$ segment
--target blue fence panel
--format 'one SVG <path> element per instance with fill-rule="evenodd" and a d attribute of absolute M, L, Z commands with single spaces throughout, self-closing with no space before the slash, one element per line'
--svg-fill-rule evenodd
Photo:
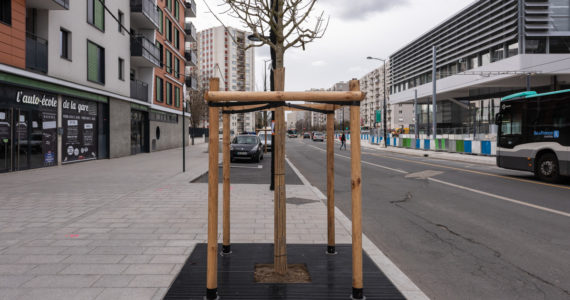
<path fill-rule="evenodd" d="M 397 147 L 398 146 L 397 142 L 397 138 L 393 138 L 393 143 L 394 147 Z"/>
<path fill-rule="evenodd" d="M 415 147 L 416 149 L 420 149 L 421 145 L 420 147 L 420 139 L 415 139 Z"/>
<path fill-rule="evenodd" d="M 386 145 L 389 146 L 390 146 L 390 141 L 389 137 L 386 141 Z"/>
<path fill-rule="evenodd" d="M 466 141 L 468 140 L 464 141 L 464 152 L 467 153 L 472 153 L 472 141 Z"/>
<path fill-rule="evenodd" d="M 430 148 L 430 140 L 426 139 L 425 141 L 424 139 L 424 148 L 425 150 L 429 150 Z"/>
<path fill-rule="evenodd" d="M 481 151 L 483 155 L 491 155 L 491 142 L 489 141 L 481 141 Z"/>

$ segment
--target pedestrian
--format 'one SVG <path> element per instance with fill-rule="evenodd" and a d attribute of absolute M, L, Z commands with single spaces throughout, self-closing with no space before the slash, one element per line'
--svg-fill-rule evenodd
<path fill-rule="evenodd" d="M 341 137 L 340 136 L 341 143 L 340 150 L 342 150 L 343 146 L 346 151 L 346 137 L 344 133 L 343 133 Z"/>

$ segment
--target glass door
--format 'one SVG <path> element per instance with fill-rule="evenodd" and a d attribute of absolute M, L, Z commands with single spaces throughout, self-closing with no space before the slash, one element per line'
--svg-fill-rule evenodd
<path fill-rule="evenodd" d="M 12 168 L 12 137 L 13 135 L 11 118 L 12 120 L 12 109 L 6 108 L 0 108 L 0 172 L 9 172 Z"/>
<path fill-rule="evenodd" d="M 31 168 L 29 163 L 31 142 L 30 136 L 30 124 L 28 124 L 30 120 L 29 112 L 22 110 L 18 109 L 14 109 L 13 113 L 14 117 L 12 121 L 14 129 L 14 138 L 13 151 L 14 155 L 13 168 L 14 171 L 27 169 Z"/>

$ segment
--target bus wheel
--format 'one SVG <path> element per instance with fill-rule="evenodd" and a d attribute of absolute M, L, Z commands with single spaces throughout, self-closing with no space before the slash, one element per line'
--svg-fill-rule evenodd
<path fill-rule="evenodd" d="M 551 153 L 547 153 L 541 156 L 540 156 L 537 162 L 535 174 L 541 180 L 548 182 L 558 182 L 560 179 L 559 168 L 558 161 L 555 155 Z"/>

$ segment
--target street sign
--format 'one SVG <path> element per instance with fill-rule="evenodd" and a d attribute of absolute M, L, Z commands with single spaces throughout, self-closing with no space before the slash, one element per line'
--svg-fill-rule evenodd
<path fill-rule="evenodd" d="M 382 117 L 380 116 L 382 116 L 381 112 L 383 111 L 379 110 L 376 110 L 376 123 L 378 123 L 382 122 Z"/>

